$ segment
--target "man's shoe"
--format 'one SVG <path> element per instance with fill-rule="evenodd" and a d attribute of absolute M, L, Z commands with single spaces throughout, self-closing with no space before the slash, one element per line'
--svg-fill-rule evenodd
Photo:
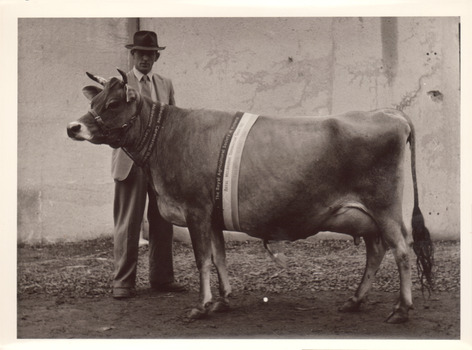
<path fill-rule="evenodd" d="M 157 284 L 152 284 L 151 286 L 151 290 L 157 292 L 168 292 L 179 293 L 187 291 L 186 287 L 185 286 L 175 282 L 169 282 L 171 283 Z"/>
<path fill-rule="evenodd" d="M 124 299 L 131 298 L 136 296 L 136 294 L 135 290 L 131 288 L 121 287 L 114 287 L 113 290 L 113 298 L 118 299 Z"/>

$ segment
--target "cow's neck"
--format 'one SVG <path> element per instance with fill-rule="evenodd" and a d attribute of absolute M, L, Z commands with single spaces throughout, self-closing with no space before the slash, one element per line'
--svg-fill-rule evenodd
<path fill-rule="evenodd" d="M 127 139 L 123 148 L 125 151 L 133 160 L 137 165 L 142 167 L 146 165 L 152 152 L 156 145 L 159 133 L 162 127 L 166 114 L 166 105 L 158 103 L 153 103 L 149 100 L 146 100 L 140 113 L 138 120 L 128 132 Z"/>

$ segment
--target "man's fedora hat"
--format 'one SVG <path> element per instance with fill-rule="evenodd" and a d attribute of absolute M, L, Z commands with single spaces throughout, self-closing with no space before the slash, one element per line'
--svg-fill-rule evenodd
<path fill-rule="evenodd" d="M 133 40 L 133 44 L 124 45 L 125 47 L 131 50 L 135 49 L 140 50 L 155 50 L 157 51 L 166 49 L 158 46 L 158 41 L 156 33 L 152 31 L 139 31 L 134 34 Z"/>

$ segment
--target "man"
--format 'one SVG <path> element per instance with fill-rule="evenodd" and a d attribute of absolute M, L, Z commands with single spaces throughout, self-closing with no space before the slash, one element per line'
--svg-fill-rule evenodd
<path fill-rule="evenodd" d="M 115 229 L 114 236 L 114 249 L 115 271 L 113 283 L 113 297 L 117 299 L 129 298 L 135 296 L 135 286 L 141 225 L 145 209 L 146 195 L 148 198 L 149 244 L 149 279 L 152 290 L 164 292 L 181 292 L 186 289 L 174 281 L 172 251 L 173 227 L 161 217 L 157 205 L 156 198 L 141 168 L 134 164 L 122 149 L 114 149 L 112 157 L 112 175 L 115 181 L 114 218 Z M 134 65 L 133 69 L 127 74 L 129 84 L 142 94 L 151 97 L 153 101 L 171 105 L 175 105 L 173 85 L 170 80 L 152 72 L 153 64 L 158 60 L 160 53 L 166 47 L 159 47 L 156 33 L 149 31 L 139 31 L 134 34 L 133 43 L 125 46 L 130 50 Z"/>

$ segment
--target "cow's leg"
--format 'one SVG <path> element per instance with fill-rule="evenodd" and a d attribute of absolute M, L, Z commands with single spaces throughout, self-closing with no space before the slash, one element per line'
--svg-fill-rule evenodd
<path fill-rule="evenodd" d="M 193 221 L 190 217 L 187 223 L 190 234 L 197 267 L 199 271 L 200 281 L 199 303 L 197 308 L 192 309 L 189 316 L 191 318 L 202 318 L 208 314 L 212 301 L 212 296 L 210 284 L 210 276 L 212 263 L 211 258 L 211 232 L 210 234 L 211 224 L 206 224 L 197 218 Z"/>
<path fill-rule="evenodd" d="M 366 246 L 366 267 L 360 284 L 354 296 L 349 299 L 343 306 L 339 308 L 339 311 L 344 312 L 349 312 L 358 311 L 361 304 L 364 301 L 367 294 L 370 289 L 375 276 L 384 257 L 386 250 L 380 237 L 366 236 L 364 239 Z"/>
<path fill-rule="evenodd" d="M 218 274 L 219 280 L 219 289 L 220 297 L 212 306 L 211 310 L 219 312 L 226 311 L 229 309 L 229 297 L 231 293 L 231 284 L 230 286 L 226 262 L 226 256 L 225 251 L 224 238 L 222 230 L 217 229 L 213 229 L 211 235 L 212 233 L 212 258 Z"/>
<path fill-rule="evenodd" d="M 408 311 L 413 308 L 412 297 L 412 291 L 411 272 L 409 258 L 409 246 L 406 240 L 407 232 L 403 223 L 399 224 L 391 221 L 386 228 L 384 237 L 391 249 L 395 259 L 399 273 L 400 281 L 400 294 L 399 299 L 392 312 L 388 317 L 386 321 L 390 323 L 402 323 L 408 320 Z"/>

